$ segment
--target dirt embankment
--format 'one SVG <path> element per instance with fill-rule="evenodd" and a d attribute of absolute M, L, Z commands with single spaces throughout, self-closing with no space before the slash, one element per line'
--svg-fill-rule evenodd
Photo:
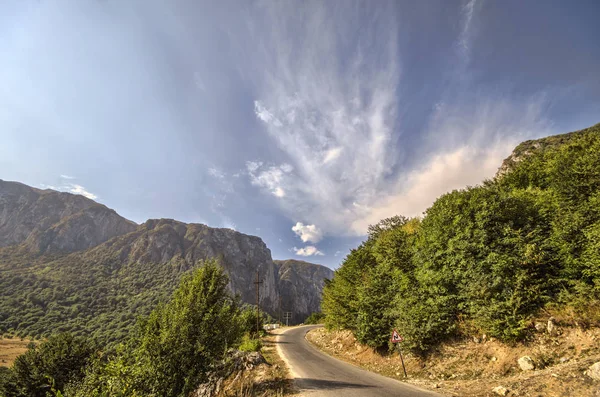
<path fill-rule="evenodd" d="M 296 393 L 287 367 L 276 351 L 276 335 L 277 331 L 261 338 L 263 346 L 260 353 L 251 353 L 239 362 L 243 365 L 233 371 L 226 379 L 215 379 L 217 384 L 211 384 L 207 387 L 201 387 L 195 392 L 194 396 L 241 397 L 281 397 L 291 395 Z"/>
<path fill-rule="evenodd" d="M 508 346 L 485 336 L 446 344 L 424 360 L 408 353 L 403 355 L 409 377 L 407 382 L 451 396 L 537 396 L 552 397 L 565 396 L 600 397 L 600 380 L 595 380 L 585 374 L 589 367 L 600 360 L 600 329 L 558 328 L 551 334 L 544 330 L 536 335 L 530 343 Z M 327 331 L 323 328 L 310 331 L 306 338 L 319 348 L 331 355 L 380 374 L 405 381 L 400 359 L 397 352 L 382 355 L 363 345 L 359 344 L 349 331 Z M 518 359 L 524 356 L 530 356 L 536 369 L 524 371 L 519 367 Z M 492 390 L 500 385 L 507 390 L 505 395 Z"/>

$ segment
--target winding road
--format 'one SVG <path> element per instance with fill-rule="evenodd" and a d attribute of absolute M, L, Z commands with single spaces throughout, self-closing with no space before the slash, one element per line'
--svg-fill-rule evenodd
<path fill-rule="evenodd" d="M 372 396 L 441 397 L 441 395 L 367 371 L 324 354 L 311 345 L 304 337 L 309 330 L 320 326 L 302 326 L 289 329 L 278 335 L 276 343 L 279 353 L 288 365 L 297 387 L 301 390 L 302 394 L 312 397 L 328 396 L 342 396 L 346 397 L 365 396 Z"/>

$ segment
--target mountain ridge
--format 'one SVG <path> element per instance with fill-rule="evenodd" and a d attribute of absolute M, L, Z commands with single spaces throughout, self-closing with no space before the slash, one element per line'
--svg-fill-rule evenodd
<path fill-rule="evenodd" d="M 230 279 L 229 289 L 246 303 L 255 304 L 254 282 L 257 270 L 262 280 L 260 308 L 275 317 L 279 314 L 280 295 L 285 295 L 286 305 L 294 311 L 295 322 L 301 322 L 313 312 L 320 310 L 320 295 L 322 283 L 314 278 L 327 273 L 317 269 L 312 273 L 300 270 L 293 272 L 293 276 L 280 277 L 280 267 L 272 260 L 271 252 L 260 237 L 247 235 L 227 228 L 212 228 L 204 224 L 186 223 L 171 219 L 151 219 L 139 225 L 120 217 L 115 211 L 82 196 L 49 190 L 41 190 L 16 182 L 0 181 L 0 270 L 4 276 L 0 281 L 0 333 L 14 333 L 24 336 L 45 337 L 56 330 L 90 334 L 102 340 L 118 341 L 129 331 L 137 316 L 147 314 L 157 303 L 166 299 L 174 289 L 183 274 L 198 266 L 199 262 L 213 258 L 224 268 Z M 303 262 L 301 267 L 319 266 Z M 285 268 L 295 268 L 294 263 Z M 293 291 L 287 290 L 293 284 Z"/>

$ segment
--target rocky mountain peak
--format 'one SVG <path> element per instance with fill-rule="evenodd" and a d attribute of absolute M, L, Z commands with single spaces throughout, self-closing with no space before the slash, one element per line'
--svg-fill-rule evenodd
<path fill-rule="evenodd" d="M 54 252 L 73 252 L 93 247 L 116 236 L 131 232 L 137 228 L 136 224 L 118 215 L 115 211 L 82 196 L 53 190 L 41 190 L 16 182 L 9 182 L 0 180 L 0 247 L 23 244 L 34 253 Z"/>

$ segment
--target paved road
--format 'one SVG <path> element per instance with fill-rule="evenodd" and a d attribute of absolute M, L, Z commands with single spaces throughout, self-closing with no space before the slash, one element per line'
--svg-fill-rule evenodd
<path fill-rule="evenodd" d="M 415 387 L 359 368 L 331 357 L 319 351 L 305 339 L 306 332 L 319 326 L 302 326 L 300 327 L 292 328 L 279 335 L 277 339 L 277 346 L 281 355 L 287 363 L 295 380 L 296 385 L 300 388 L 303 394 L 311 397 L 330 396 L 342 396 L 346 397 L 365 396 L 382 396 L 432 397 L 441 395 L 420 389 Z"/>

